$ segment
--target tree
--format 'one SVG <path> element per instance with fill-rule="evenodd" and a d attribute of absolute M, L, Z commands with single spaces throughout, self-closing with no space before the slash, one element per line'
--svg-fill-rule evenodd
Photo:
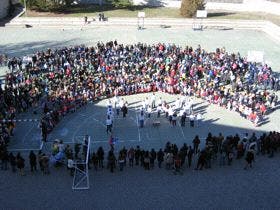
<path fill-rule="evenodd" d="M 123 8 L 127 7 L 132 6 L 132 1 L 130 0 L 105 0 L 112 5 L 117 8 Z"/>
<path fill-rule="evenodd" d="M 193 17 L 196 13 L 197 10 L 203 10 L 205 7 L 205 1 L 203 0 L 182 0 L 181 5 L 180 12 L 182 16 L 187 17 Z"/>
<path fill-rule="evenodd" d="M 26 0 L 27 7 L 31 9 L 39 10 L 44 11 L 49 11 L 53 9 L 58 8 L 65 6 L 69 6 L 76 0 Z M 24 1 L 25 0 L 20 0 L 23 5 Z"/>

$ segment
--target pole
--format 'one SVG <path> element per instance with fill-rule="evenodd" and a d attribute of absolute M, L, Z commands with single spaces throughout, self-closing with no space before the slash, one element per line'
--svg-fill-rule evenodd
<path fill-rule="evenodd" d="M 24 0 L 25 13 L 25 17 L 27 17 L 27 9 L 26 0 Z"/>

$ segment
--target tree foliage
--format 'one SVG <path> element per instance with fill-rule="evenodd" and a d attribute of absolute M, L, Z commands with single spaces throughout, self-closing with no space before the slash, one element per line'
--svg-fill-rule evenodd
<path fill-rule="evenodd" d="M 180 12 L 182 16 L 187 17 L 193 17 L 196 13 L 197 10 L 201 10 L 205 8 L 205 1 L 203 0 L 182 0 L 181 5 Z"/>
<path fill-rule="evenodd" d="M 107 2 L 117 8 L 123 8 L 127 7 L 132 6 L 132 1 L 130 0 L 106 0 Z"/>
<path fill-rule="evenodd" d="M 26 0 L 26 4 L 28 8 L 33 9 L 45 11 L 50 11 L 48 10 L 56 9 L 60 7 L 67 6 L 71 5 L 75 0 Z M 24 0 L 21 0 L 22 4 L 24 3 Z"/>

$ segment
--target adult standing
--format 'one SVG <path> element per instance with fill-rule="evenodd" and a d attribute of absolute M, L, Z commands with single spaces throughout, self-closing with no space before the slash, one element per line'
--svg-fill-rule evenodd
<path fill-rule="evenodd" d="M 163 153 L 162 149 L 160 149 L 157 154 L 158 167 L 161 168 L 162 163 L 164 160 L 164 151 Z"/>
<path fill-rule="evenodd" d="M 30 164 L 31 172 L 35 171 L 33 170 L 37 171 L 37 165 L 36 156 L 32 150 L 31 149 L 29 156 L 29 160 Z"/>
<path fill-rule="evenodd" d="M 247 154 L 245 159 L 247 163 L 245 167 L 244 166 L 245 171 L 248 167 L 252 168 L 252 163 L 254 160 L 254 151 L 250 149 L 251 150 L 248 150 Z"/>
<path fill-rule="evenodd" d="M 140 128 L 143 128 L 144 126 L 144 111 L 143 110 L 140 112 L 139 119 Z"/>
<path fill-rule="evenodd" d="M 193 145 L 195 155 L 196 154 L 198 153 L 199 143 L 200 145 L 200 140 L 197 134 L 193 140 Z"/>
<path fill-rule="evenodd" d="M 189 146 L 188 153 L 187 152 L 188 164 L 189 169 L 190 168 L 192 163 L 192 159 L 193 157 L 194 151 L 191 146 Z"/>
<path fill-rule="evenodd" d="M 106 124 L 106 128 L 107 126 L 106 131 L 108 135 L 109 131 L 111 134 L 112 130 L 112 120 L 110 116 L 111 115 L 107 115 Z"/>
<path fill-rule="evenodd" d="M 133 167 L 134 163 L 135 152 L 132 146 L 129 150 L 127 155 L 129 160 L 129 166 L 132 167 Z"/>
<path fill-rule="evenodd" d="M 9 159 L 12 170 L 12 172 L 16 172 L 16 158 L 13 154 L 12 151 L 9 155 Z"/>
<path fill-rule="evenodd" d="M 102 147 L 99 147 L 98 151 L 97 152 L 98 162 L 99 168 L 104 168 L 104 163 L 103 165 L 104 157 L 104 151 Z"/>
<path fill-rule="evenodd" d="M 125 118 L 128 112 L 128 109 L 126 104 L 125 102 L 121 109 L 123 113 L 123 118 Z"/>
<path fill-rule="evenodd" d="M 116 158 L 112 150 L 110 150 L 108 156 L 108 166 L 112 174 L 114 171 L 116 160 Z"/>
<path fill-rule="evenodd" d="M 8 168 L 9 155 L 7 150 L 5 147 L 3 151 L 2 152 L 2 156 L 1 154 L 2 158 L 1 156 L 2 161 L 2 165 L 1 169 L 3 170 L 7 170 Z"/>
<path fill-rule="evenodd" d="M 24 176 L 25 175 L 24 171 L 25 163 L 24 164 L 25 161 L 23 157 L 22 157 L 20 153 L 18 153 L 17 156 L 16 160 L 17 162 L 17 168 L 19 169 L 20 175 Z"/>
<path fill-rule="evenodd" d="M 190 123 L 190 127 L 194 127 L 194 124 L 195 116 L 192 112 L 189 117 Z"/>
<path fill-rule="evenodd" d="M 183 113 L 180 120 L 181 124 L 181 127 L 185 127 L 186 116 L 186 112 L 183 112 Z"/>

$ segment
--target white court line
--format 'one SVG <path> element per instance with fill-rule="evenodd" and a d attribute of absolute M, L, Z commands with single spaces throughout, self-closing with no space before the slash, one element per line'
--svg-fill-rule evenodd
<path fill-rule="evenodd" d="M 34 149 L 10 149 L 7 151 L 12 152 L 28 151 L 32 151 L 30 150 L 34 151 L 38 151 L 42 149 L 41 148 L 38 148 Z"/>
<path fill-rule="evenodd" d="M 35 122 L 30 129 L 29 128 L 26 134 L 25 134 L 22 140 L 23 143 L 25 143 L 25 138 L 26 140 L 27 136 L 29 136 L 29 135 L 33 129 L 35 125 Z M 37 123 L 36 122 L 36 124 L 37 124 Z"/>
<path fill-rule="evenodd" d="M 132 117 L 130 117 L 131 120 L 136 123 L 137 126 L 138 124 L 137 120 L 136 120 Z"/>
<path fill-rule="evenodd" d="M 119 143 L 132 142 L 138 142 L 138 140 L 119 140 L 115 143 Z M 100 140 L 101 141 L 98 140 L 96 141 L 92 141 L 92 143 L 108 143 L 108 141 L 104 141 Z"/>
<path fill-rule="evenodd" d="M 141 138 L 139 126 L 139 122 L 136 110 L 134 107 L 136 119 L 137 123 L 138 135 L 138 141 L 141 142 Z"/>
<path fill-rule="evenodd" d="M 82 126 L 86 123 L 87 123 L 87 121 L 92 117 L 96 115 L 91 115 L 93 116 L 90 116 L 83 121 L 78 127 L 72 136 L 72 140 L 73 142 L 76 135 Z"/>
<path fill-rule="evenodd" d="M 182 135 L 184 140 L 186 140 L 182 127 L 182 126 L 179 125 Z"/>
<path fill-rule="evenodd" d="M 92 119 L 100 124 L 104 127 L 106 128 L 106 125 L 105 125 L 99 120 L 93 117 L 92 118 Z"/>

